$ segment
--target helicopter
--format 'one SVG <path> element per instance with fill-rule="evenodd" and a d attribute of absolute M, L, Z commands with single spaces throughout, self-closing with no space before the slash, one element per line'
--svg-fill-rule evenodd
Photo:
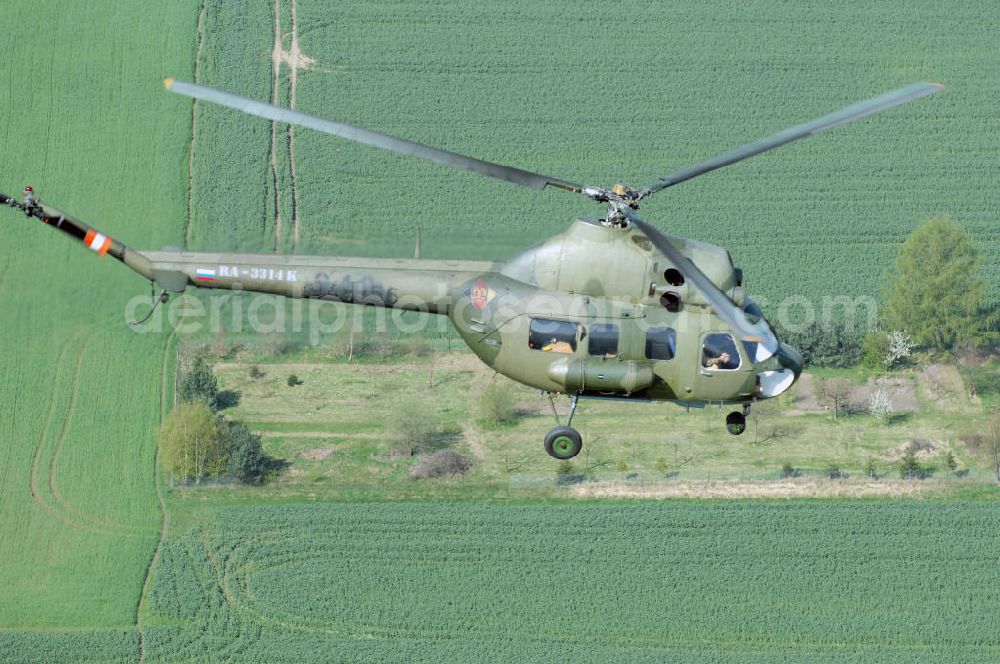
<path fill-rule="evenodd" d="M 604 215 L 577 217 L 565 231 L 504 262 L 196 252 L 167 248 L 157 251 L 136 250 L 40 200 L 28 186 L 23 203 L 0 193 L 0 202 L 58 229 L 102 256 L 111 255 L 152 283 L 161 292 L 152 307 L 191 287 L 246 291 L 416 311 L 448 317 L 466 344 L 487 366 L 517 382 L 539 389 L 549 400 L 556 425 L 544 436 L 544 450 L 561 461 L 579 455 L 584 439 L 571 424 L 581 398 L 672 402 L 689 407 L 735 404 L 725 421 L 728 433 L 743 434 L 752 403 L 784 394 L 802 374 L 803 360 L 797 350 L 781 341 L 743 286 L 743 275 L 725 248 L 661 232 L 638 216 L 640 205 L 653 194 L 709 172 L 798 140 L 940 91 L 940 83 L 914 83 L 852 105 L 670 173 L 639 190 L 619 182 L 609 188 L 581 184 L 467 156 L 194 83 L 167 78 L 163 85 L 171 92 L 276 122 L 292 124 L 368 145 L 539 190 L 551 187 L 582 195 L 606 207 Z M 567 394 L 571 407 L 563 422 L 554 399 Z"/>

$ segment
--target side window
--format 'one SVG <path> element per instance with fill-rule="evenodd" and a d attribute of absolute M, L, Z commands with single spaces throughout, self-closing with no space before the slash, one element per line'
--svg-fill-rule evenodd
<path fill-rule="evenodd" d="M 675 356 L 676 346 L 676 333 L 673 328 L 665 327 L 651 327 L 647 330 L 646 337 L 646 344 L 645 355 L 647 359 L 662 360 L 670 360 Z"/>
<path fill-rule="evenodd" d="M 712 333 L 705 336 L 703 345 L 702 358 L 702 363 L 705 368 L 728 370 L 733 370 L 739 368 L 741 359 L 733 337 L 727 333 Z"/>
<path fill-rule="evenodd" d="M 572 353 L 576 350 L 577 325 L 573 322 L 542 319 L 532 319 L 530 323 L 528 344 L 530 348 L 549 352 Z"/>
<path fill-rule="evenodd" d="M 611 357 L 616 356 L 618 352 L 619 334 L 619 326 L 612 324 L 595 323 L 590 326 L 589 334 L 588 351 L 591 356 Z"/>

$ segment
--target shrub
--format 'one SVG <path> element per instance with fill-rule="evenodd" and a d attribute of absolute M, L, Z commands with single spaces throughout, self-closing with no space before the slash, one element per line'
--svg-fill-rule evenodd
<path fill-rule="evenodd" d="M 294 387 L 302 384 L 304 382 L 295 374 L 290 374 L 287 379 L 287 385 L 290 387 Z"/>
<path fill-rule="evenodd" d="M 574 472 L 575 468 L 572 462 L 568 460 L 564 460 L 559 462 L 556 467 L 556 473 L 559 475 L 570 475 Z"/>
<path fill-rule="evenodd" d="M 800 331 L 777 330 L 779 337 L 801 352 L 805 366 L 814 366 L 836 368 L 844 368 L 854 366 L 861 360 L 862 354 L 861 342 L 863 333 L 855 330 L 844 322 L 830 324 L 814 324 Z"/>
<path fill-rule="evenodd" d="M 900 461 L 900 476 L 904 479 L 922 479 L 926 477 L 927 471 L 921 465 L 918 460 L 914 449 L 910 446 Z"/>
<path fill-rule="evenodd" d="M 891 422 L 893 415 L 893 407 L 890 399 L 885 390 L 880 387 L 872 394 L 869 406 L 869 413 L 883 424 L 887 425 Z"/>
<path fill-rule="evenodd" d="M 444 446 L 447 441 L 437 422 L 437 414 L 423 403 L 414 399 L 402 399 L 392 404 L 388 419 L 389 431 L 397 447 L 409 456 L 434 451 Z"/>
<path fill-rule="evenodd" d="M 423 458 L 410 470 L 409 475 L 410 479 L 428 479 L 440 477 L 451 477 L 463 475 L 473 466 L 472 461 L 466 457 L 452 450 L 439 450 Z"/>
<path fill-rule="evenodd" d="M 786 462 L 782 465 L 780 475 L 781 478 L 793 478 L 799 476 L 800 472 L 792 466 L 792 464 Z"/>
<path fill-rule="evenodd" d="M 262 371 L 258 365 L 252 365 L 249 370 L 249 377 L 253 380 L 257 381 L 265 377 L 266 374 Z"/>
<path fill-rule="evenodd" d="M 866 475 L 871 478 L 876 480 L 879 476 L 878 473 L 878 469 L 874 458 L 869 458 L 865 466 L 864 470 Z"/>
<path fill-rule="evenodd" d="M 488 383 L 481 393 L 479 401 L 479 415 L 485 422 L 495 425 L 513 421 L 516 415 L 516 392 L 514 384 L 508 380 L 497 379 Z"/>

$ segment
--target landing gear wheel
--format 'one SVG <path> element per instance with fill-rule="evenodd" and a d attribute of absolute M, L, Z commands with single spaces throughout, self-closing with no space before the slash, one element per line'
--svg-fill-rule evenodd
<path fill-rule="evenodd" d="M 571 427 L 565 426 L 557 426 L 549 431 L 546 435 L 544 441 L 545 451 L 551 456 L 560 460 L 568 460 L 578 455 L 582 448 L 582 438 L 579 432 Z"/>
<path fill-rule="evenodd" d="M 741 435 L 746 429 L 746 418 L 743 413 L 734 411 L 729 414 L 726 419 L 726 427 L 728 432 L 733 435 Z"/>

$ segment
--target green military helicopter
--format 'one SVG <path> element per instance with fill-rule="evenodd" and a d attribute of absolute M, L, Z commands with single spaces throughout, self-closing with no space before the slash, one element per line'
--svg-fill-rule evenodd
<path fill-rule="evenodd" d="M 652 194 L 695 177 L 794 141 L 940 91 L 938 84 L 915 83 L 853 105 L 666 175 L 642 190 L 617 183 L 609 189 L 583 185 L 450 152 L 196 84 L 166 78 L 167 90 L 271 120 L 298 125 L 358 142 L 537 189 L 555 187 L 583 195 L 608 207 L 604 216 L 577 218 L 566 231 L 503 263 L 437 260 L 135 250 L 39 200 L 28 187 L 23 204 L 0 193 L 0 201 L 67 233 L 101 255 L 112 255 L 161 289 L 160 302 L 190 286 L 258 292 L 426 312 L 447 316 L 476 356 L 499 373 L 548 394 L 557 425 L 545 435 L 544 449 L 556 459 L 569 459 L 581 452 L 582 436 L 571 424 L 580 397 L 672 402 L 684 405 L 735 404 L 743 407 L 728 414 L 725 423 L 730 434 L 742 434 L 752 402 L 785 393 L 800 375 L 803 360 L 796 350 L 779 340 L 755 303 L 744 293 L 743 276 L 725 248 L 662 233 L 636 215 L 641 203 Z M 562 393 L 569 396 L 571 408 L 563 424 L 553 400 Z"/>

